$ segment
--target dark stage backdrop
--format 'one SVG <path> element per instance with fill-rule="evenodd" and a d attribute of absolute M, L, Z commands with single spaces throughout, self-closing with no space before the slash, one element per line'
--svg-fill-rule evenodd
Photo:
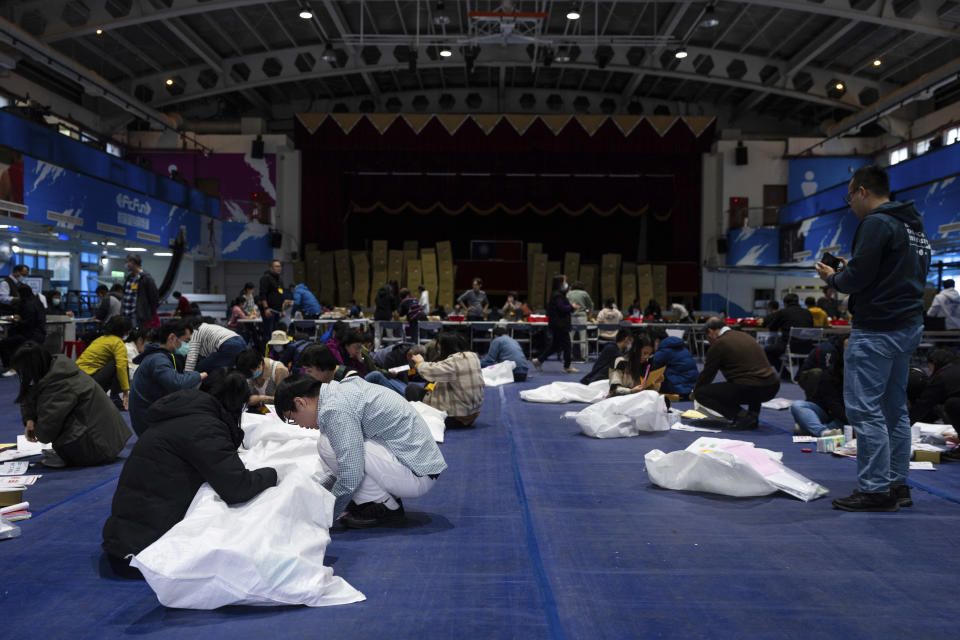
<path fill-rule="evenodd" d="M 565 251 L 578 251 L 586 262 L 598 262 L 602 253 L 621 253 L 628 262 L 642 255 L 647 262 L 699 262 L 701 155 L 713 144 L 714 118 L 654 116 L 516 116 L 304 114 L 297 119 L 296 144 L 302 155 L 302 243 L 317 243 L 321 249 L 368 249 L 370 240 L 389 238 L 392 248 L 400 248 L 403 240 L 418 240 L 423 247 L 441 240 L 452 240 L 455 260 L 468 258 L 470 239 L 513 239 L 541 243 L 552 260 L 561 260 Z M 671 290 L 697 290 L 697 282 L 674 282 L 671 276 Z M 520 289 L 526 273 L 518 274 Z"/>

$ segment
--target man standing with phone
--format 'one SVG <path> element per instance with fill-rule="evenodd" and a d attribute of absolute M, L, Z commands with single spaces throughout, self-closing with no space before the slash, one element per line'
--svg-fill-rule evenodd
<path fill-rule="evenodd" d="M 850 294 L 849 303 L 853 324 L 845 356 L 844 394 L 847 416 L 857 431 L 858 489 L 850 496 L 833 500 L 833 507 L 848 511 L 894 511 L 913 504 L 906 481 L 909 468 L 911 437 L 906 398 L 906 391 L 910 357 L 919 344 L 922 331 L 922 299 L 930 258 L 930 245 L 923 231 L 923 220 L 911 202 L 890 201 L 889 177 L 881 168 L 871 165 L 857 170 L 849 184 L 845 200 L 860 221 L 853 242 L 853 252 L 849 263 L 842 259 L 839 271 L 819 261 L 816 265 L 817 274 L 830 286 L 841 292 Z"/>

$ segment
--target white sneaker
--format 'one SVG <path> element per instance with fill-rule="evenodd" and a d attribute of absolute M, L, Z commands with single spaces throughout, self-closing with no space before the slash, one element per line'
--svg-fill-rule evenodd
<path fill-rule="evenodd" d="M 579 373 L 579 370 L 571 366 L 563 369 L 563 373 L 567 374 L 574 373 Z"/>
<path fill-rule="evenodd" d="M 13 369 L 8 369 L 8 370 L 1 374 L 0 375 L 2 375 L 2 377 L 7 378 L 12 377 L 17 375 L 17 372 Z"/>

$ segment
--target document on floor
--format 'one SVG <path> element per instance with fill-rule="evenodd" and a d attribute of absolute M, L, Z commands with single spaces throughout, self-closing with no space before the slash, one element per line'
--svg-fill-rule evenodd
<path fill-rule="evenodd" d="M 6 486 L 10 487 L 15 486 L 25 486 L 34 484 L 42 475 L 21 475 L 19 476 L 8 476 L 0 477 L 0 487 Z"/>
<path fill-rule="evenodd" d="M 909 466 L 909 470 L 936 470 L 932 462 L 928 461 L 910 461 Z"/>
<path fill-rule="evenodd" d="M 777 397 L 760 404 L 764 408 L 774 410 L 781 410 L 788 409 L 792 405 L 792 401 L 786 398 L 781 397 Z"/>
<path fill-rule="evenodd" d="M 14 462 L 8 462 L 0 464 L 0 476 L 23 475 L 27 470 L 30 464 L 26 461 L 18 461 Z"/>

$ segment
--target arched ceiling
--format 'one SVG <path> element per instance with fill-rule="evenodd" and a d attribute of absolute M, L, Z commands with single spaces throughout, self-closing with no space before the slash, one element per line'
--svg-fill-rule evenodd
<path fill-rule="evenodd" d="M 294 112 L 320 111 L 620 112 L 720 113 L 726 123 L 749 130 L 754 122 L 775 122 L 788 132 L 815 132 L 822 123 L 870 113 L 896 95 L 936 100 L 938 108 L 960 98 L 960 0 L 828 0 L 610 1 L 362 0 L 0 0 L 0 17 L 157 111 L 175 111 L 189 119 L 229 119 L 241 116 L 264 116 L 274 130 L 290 129 Z M 55 84 L 40 55 L 22 56 L 14 71 Z M 485 12 L 541 15 L 545 17 L 511 18 L 477 16 Z M 565 17 L 573 6 L 581 12 L 579 21 Z M 682 46 L 689 54 L 682 61 L 673 55 Z M 830 89 L 840 82 L 845 86 L 841 96 Z M 452 50 L 450 58 L 438 55 L 444 45 Z M 307 20 L 298 15 L 306 8 L 313 15 Z"/>

